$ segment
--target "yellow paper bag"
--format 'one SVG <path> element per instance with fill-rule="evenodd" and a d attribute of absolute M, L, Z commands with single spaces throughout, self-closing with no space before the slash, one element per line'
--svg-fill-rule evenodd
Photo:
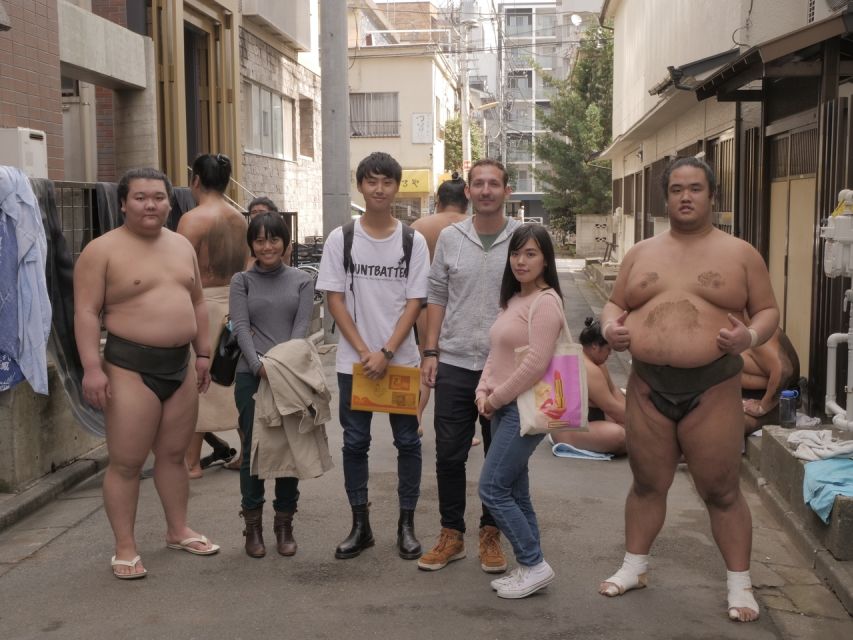
<path fill-rule="evenodd" d="M 353 376 L 351 406 L 353 410 L 411 415 L 417 415 L 417 411 L 420 383 L 420 368 L 391 365 L 387 367 L 385 374 L 381 379 L 375 380 L 367 378 L 360 363 L 355 363 L 353 367 Z"/>

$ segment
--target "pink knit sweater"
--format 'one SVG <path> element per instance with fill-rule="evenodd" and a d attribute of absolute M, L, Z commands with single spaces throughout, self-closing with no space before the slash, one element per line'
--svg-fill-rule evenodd
<path fill-rule="evenodd" d="M 537 305 L 532 320 L 532 340 L 529 348 L 516 368 L 515 350 L 528 345 L 528 327 L 530 306 L 540 293 L 536 293 L 522 297 L 517 294 L 510 299 L 506 309 L 501 311 L 490 330 L 490 351 L 476 391 L 477 398 L 486 395 L 492 407 L 497 409 L 512 401 L 536 383 L 545 372 L 553 355 L 558 338 L 563 325 L 563 308 L 552 294 L 544 295 Z"/>

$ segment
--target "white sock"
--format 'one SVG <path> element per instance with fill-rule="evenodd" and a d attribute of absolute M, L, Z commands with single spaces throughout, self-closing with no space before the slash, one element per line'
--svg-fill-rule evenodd
<path fill-rule="evenodd" d="M 747 608 L 758 614 L 759 608 L 752 591 L 751 579 L 749 570 L 738 572 L 727 571 L 727 587 L 728 611 L 730 619 L 741 621 L 740 615 L 737 609 Z"/>
<path fill-rule="evenodd" d="M 642 588 L 646 586 L 646 575 L 648 568 L 648 554 L 634 554 L 626 552 L 621 568 L 612 576 L 603 582 L 610 583 L 600 589 L 600 593 L 607 596 L 612 597 L 620 595 L 632 589 Z"/>

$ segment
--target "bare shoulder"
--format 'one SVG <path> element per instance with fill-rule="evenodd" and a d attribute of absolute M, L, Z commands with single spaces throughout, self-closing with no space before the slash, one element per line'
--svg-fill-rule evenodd
<path fill-rule="evenodd" d="M 713 241 L 726 256 L 737 259 L 741 261 L 749 263 L 756 260 L 763 261 L 761 255 L 754 246 L 742 239 L 734 236 L 719 229 L 715 229 L 713 235 Z"/>

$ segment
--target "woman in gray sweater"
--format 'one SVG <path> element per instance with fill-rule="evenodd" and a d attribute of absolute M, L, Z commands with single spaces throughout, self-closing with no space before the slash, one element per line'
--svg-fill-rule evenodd
<path fill-rule="evenodd" d="M 252 557 L 263 557 L 266 553 L 262 533 L 262 517 L 264 498 L 264 480 L 250 474 L 250 458 L 255 405 L 254 396 L 266 372 L 259 357 L 276 345 L 292 339 L 307 338 L 312 314 L 314 289 L 312 278 L 307 273 L 283 264 L 282 259 L 290 243 L 290 232 L 280 213 L 264 213 L 253 218 L 248 227 L 247 239 L 255 264 L 246 271 L 234 275 L 230 287 L 230 317 L 242 354 L 236 369 L 235 398 L 244 446 L 240 475 L 242 516 L 245 523 L 245 552 Z M 292 521 L 298 498 L 298 479 L 293 477 L 275 478 L 274 527 L 278 552 L 282 555 L 294 555 L 297 548 L 292 532 Z"/>

